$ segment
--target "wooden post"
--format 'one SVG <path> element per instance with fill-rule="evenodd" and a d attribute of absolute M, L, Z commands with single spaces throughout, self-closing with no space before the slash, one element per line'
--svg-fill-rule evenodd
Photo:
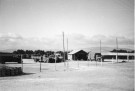
<path fill-rule="evenodd" d="M 127 51 L 127 60 L 129 63 L 129 53 Z"/>
<path fill-rule="evenodd" d="M 21 57 L 22 69 L 22 73 L 23 71 L 23 64 L 22 55 L 21 53 Z"/>
<path fill-rule="evenodd" d="M 56 53 L 55 55 L 55 72 L 56 70 Z"/>
<path fill-rule="evenodd" d="M 97 65 L 97 59 L 96 61 L 96 67 Z"/>
<path fill-rule="evenodd" d="M 112 65 L 114 60 L 112 57 Z"/>
<path fill-rule="evenodd" d="M 100 50 L 101 58 L 100 56 L 101 65 L 102 67 L 102 59 L 101 48 L 101 39 L 100 42 Z"/>
<path fill-rule="evenodd" d="M 77 58 L 78 67 L 79 69 L 79 60 Z"/>
<path fill-rule="evenodd" d="M 89 64 L 91 57 L 90 51 L 88 54 L 88 60 L 87 58 L 88 62 L 88 66 L 89 68 Z"/>
<path fill-rule="evenodd" d="M 41 61 L 42 61 L 42 58 L 41 58 L 41 60 L 40 60 L 40 72 L 41 72 Z M 42 56 L 41 56 L 42 57 Z"/>
<path fill-rule="evenodd" d="M 89 66 L 89 61 L 91 60 L 87 59 L 88 63 L 88 68 Z"/>
<path fill-rule="evenodd" d="M 95 58 L 96 64 L 97 67 L 97 54 L 96 56 L 96 60 Z"/>
<path fill-rule="evenodd" d="M 127 60 L 129 63 L 129 51 L 127 49 Z M 129 48 L 129 40 L 127 43 L 127 44 Z"/>

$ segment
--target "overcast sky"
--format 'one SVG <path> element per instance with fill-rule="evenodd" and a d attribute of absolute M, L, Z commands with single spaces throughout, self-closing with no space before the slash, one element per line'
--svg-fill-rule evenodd
<path fill-rule="evenodd" d="M 65 34 L 65 42 L 67 37 L 69 41 L 69 48 L 71 49 L 84 48 L 99 46 L 99 42 L 101 39 L 102 43 L 102 47 L 116 47 L 116 37 L 118 37 L 119 47 L 133 48 L 134 44 L 134 0 L 0 0 L 0 49 L 13 49 L 17 48 L 28 49 L 62 49 L 62 32 L 66 33 Z"/>

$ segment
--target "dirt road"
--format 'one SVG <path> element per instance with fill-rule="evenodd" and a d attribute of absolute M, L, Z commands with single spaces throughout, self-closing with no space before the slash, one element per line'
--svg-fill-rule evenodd
<path fill-rule="evenodd" d="M 39 67 L 40 63 L 24 64 L 23 67 L 24 67 L 23 70 L 25 73 L 26 74 L 21 76 L 7 77 L 1 77 L 0 80 L 0 91 L 133 91 L 134 89 L 134 64 L 133 62 L 123 63 L 118 63 L 112 64 L 111 62 L 103 63 L 103 66 L 101 66 L 99 62 L 96 67 L 95 62 L 91 62 L 90 61 L 89 66 L 87 61 L 82 61 L 78 63 L 78 62 L 71 61 L 70 63 L 69 61 L 69 66 L 68 68 L 64 67 L 64 63 L 58 63 L 55 65 L 54 63 L 48 64 L 50 63 L 42 63 L 42 70 L 40 73 Z M 6 64 L 9 66 L 21 66 L 21 64 Z"/>

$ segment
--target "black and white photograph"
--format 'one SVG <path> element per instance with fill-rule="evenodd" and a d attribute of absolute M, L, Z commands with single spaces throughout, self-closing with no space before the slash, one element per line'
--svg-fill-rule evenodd
<path fill-rule="evenodd" d="M 0 91 L 134 91 L 134 64 L 135 59 L 134 34 L 134 0 L 0 0 Z"/>

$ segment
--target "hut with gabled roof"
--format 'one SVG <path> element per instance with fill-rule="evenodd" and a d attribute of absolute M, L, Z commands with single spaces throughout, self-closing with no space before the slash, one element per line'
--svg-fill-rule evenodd
<path fill-rule="evenodd" d="M 75 50 L 69 53 L 68 54 L 68 59 L 71 60 L 87 60 L 87 57 L 88 53 L 86 51 L 82 50 Z"/>

